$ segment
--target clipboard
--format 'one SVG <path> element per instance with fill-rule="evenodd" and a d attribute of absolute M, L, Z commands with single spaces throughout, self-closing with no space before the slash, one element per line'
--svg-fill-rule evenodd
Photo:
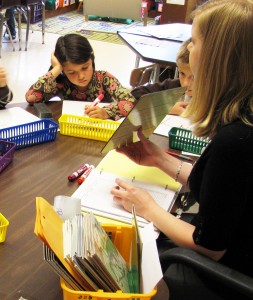
<path fill-rule="evenodd" d="M 135 142 L 135 133 L 141 125 L 144 136 L 149 137 L 153 133 L 155 129 L 161 122 L 167 114 L 168 112 L 174 105 L 182 96 L 185 92 L 186 88 L 184 87 L 180 87 L 178 88 L 146 94 L 140 97 L 137 103 L 120 125 L 114 133 L 110 139 L 101 151 L 102 155 L 106 153 L 113 149 Z"/>

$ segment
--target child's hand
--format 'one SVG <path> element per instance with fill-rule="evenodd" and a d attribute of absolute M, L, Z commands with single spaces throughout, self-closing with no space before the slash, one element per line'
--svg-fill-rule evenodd
<path fill-rule="evenodd" d="M 0 67 L 0 88 L 4 88 L 3 87 L 7 86 L 7 76 L 6 72 L 4 68 Z"/>
<path fill-rule="evenodd" d="M 59 61 L 54 54 L 53 52 L 51 55 L 51 64 L 53 68 L 56 67 L 58 67 L 62 69 L 62 67 Z"/>
<path fill-rule="evenodd" d="M 84 113 L 90 117 L 93 118 L 106 119 L 110 118 L 110 117 L 104 108 L 102 108 L 98 106 L 92 106 L 86 105 L 84 109 Z"/>
<path fill-rule="evenodd" d="M 182 113 L 183 113 L 183 112 L 188 105 L 189 103 L 190 102 L 180 101 L 176 103 L 168 113 L 168 114 L 179 115 Z"/>

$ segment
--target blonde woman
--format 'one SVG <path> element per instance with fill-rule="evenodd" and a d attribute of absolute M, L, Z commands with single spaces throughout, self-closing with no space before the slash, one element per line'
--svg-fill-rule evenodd
<path fill-rule="evenodd" d="M 140 164 L 158 167 L 184 185 L 188 184 L 191 191 L 199 204 L 199 210 L 191 224 L 176 218 L 156 204 L 149 194 L 128 184 L 121 180 L 116 180 L 117 187 L 112 188 L 111 192 L 115 201 L 123 206 L 126 210 L 130 211 L 134 202 L 137 214 L 150 221 L 166 235 L 174 245 L 191 249 L 247 275 L 253 277 L 253 203 L 252 199 L 253 169 L 253 57 L 253 41 L 252 37 L 253 21 L 253 0 L 211 0 L 196 9 L 193 14 L 192 41 L 188 47 L 190 54 L 190 66 L 194 76 L 193 98 L 185 114 L 195 125 L 194 133 L 199 136 L 208 137 L 212 140 L 194 166 L 185 163 L 167 154 L 161 149 L 152 143 L 139 131 L 140 141 L 117 150 Z M 172 265 L 167 268 L 166 255 L 167 250 L 160 255 L 161 264 L 164 272 L 164 279 L 168 286 L 170 295 L 169 299 L 213 299 L 246 299 L 245 296 L 230 292 L 220 287 L 217 283 L 198 274 L 188 267 L 178 264 Z"/>

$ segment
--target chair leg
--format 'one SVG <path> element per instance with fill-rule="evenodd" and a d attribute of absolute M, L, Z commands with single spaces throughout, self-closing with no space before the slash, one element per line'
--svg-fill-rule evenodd
<path fill-rule="evenodd" d="M 45 1 L 42 0 L 41 2 L 42 8 L 42 44 L 44 44 L 45 30 Z"/>
<path fill-rule="evenodd" d="M 22 49 L 22 38 L 21 23 L 21 13 L 22 12 L 18 11 L 18 30 L 19 46 L 19 51 L 23 50 Z"/>
<path fill-rule="evenodd" d="M 8 25 L 4 22 L 3 25 L 5 26 L 10 40 L 13 48 L 13 53 L 15 51 L 15 47 L 13 41 L 11 33 Z M 2 39 L 2 34 L 1 36 L 1 41 Z"/>
<path fill-rule="evenodd" d="M 0 59 L 1 57 L 2 43 L 3 31 L 4 15 L 3 17 L 2 13 L 0 13 Z"/>
<path fill-rule="evenodd" d="M 30 6 L 25 7 L 27 8 L 27 19 L 26 34 L 26 38 L 25 47 L 25 51 L 27 51 L 28 42 L 29 34 L 30 27 L 31 11 Z"/>

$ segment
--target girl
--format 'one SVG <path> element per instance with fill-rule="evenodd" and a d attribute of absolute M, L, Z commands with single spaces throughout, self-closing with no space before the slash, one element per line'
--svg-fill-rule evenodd
<path fill-rule="evenodd" d="M 178 246 L 192 249 L 221 263 L 252 277 L 253 273 L 253 203 L 252 199 L 253 169 L 253 67 L 253 42 L 252 38 L 253 18 L 253 0 L 210 0 L 201 6 L 193 13 L 192 40 L 188 47 L 190 54 L 190 66 L 194 76 L 193 98 L 188 108 L 185 112 L 185 116 L 190 118 L 195 126 L 194 133 L 199 136 L 210 137 L 211 141 L 194 166 L 185 163 L 169 155 L 145 138 L 139 129 L 139 142 L 117 149 L 139 164 L 158 167 L 184 185 L 189 184 L 189 188 L 199 203 L 199 210 L 191 222 L 191 224 L 175 217 L 157 205 L 149 194 L 118 179 L 116 181 L 117 187 L 112 188 L 111 192 L 116 202 L 120 204 L 130 212 L 133 202 L 137 213 L 151 222 L 173 242 L 174 246 Z M 161 254 L 160 258 L 164 274 L 164 279 L 169 287 L 170 299 L 245 299 L 242 295 L 232 294 L 227 290 L 223 290 L 211 280 L 201 276 L 188 267 L 178 264 L 166 267 L 166 254 L 167 250 Z"/>
<path fill-rule="evenodd" d="M 32 85 L 26 94 L 26 99 L 28 103 L 44 102 L 49 101 L 53 96 L 58 96 L 65 100 L 94 101 L 100 94 L 104 95 L 103 101 L 113 103 L 102 108 L 98 106 L 87 106 L 84 112 L 90 117 L 95 118 L 106 119 L 110 118 L 116 120 L 126 116 L 130 111 L 134 105 L 135 99 L 127 89 L 125 89 L 115 77 L 106 71 L 95 71 L 94 52 L 88 40 L 83 36 L 76 34 L 68 34 L 58 38 L 55 48 L 55 52 L 51 56 L 51 68 L 45 75 L 39 78 L 37 82 Z"/>

